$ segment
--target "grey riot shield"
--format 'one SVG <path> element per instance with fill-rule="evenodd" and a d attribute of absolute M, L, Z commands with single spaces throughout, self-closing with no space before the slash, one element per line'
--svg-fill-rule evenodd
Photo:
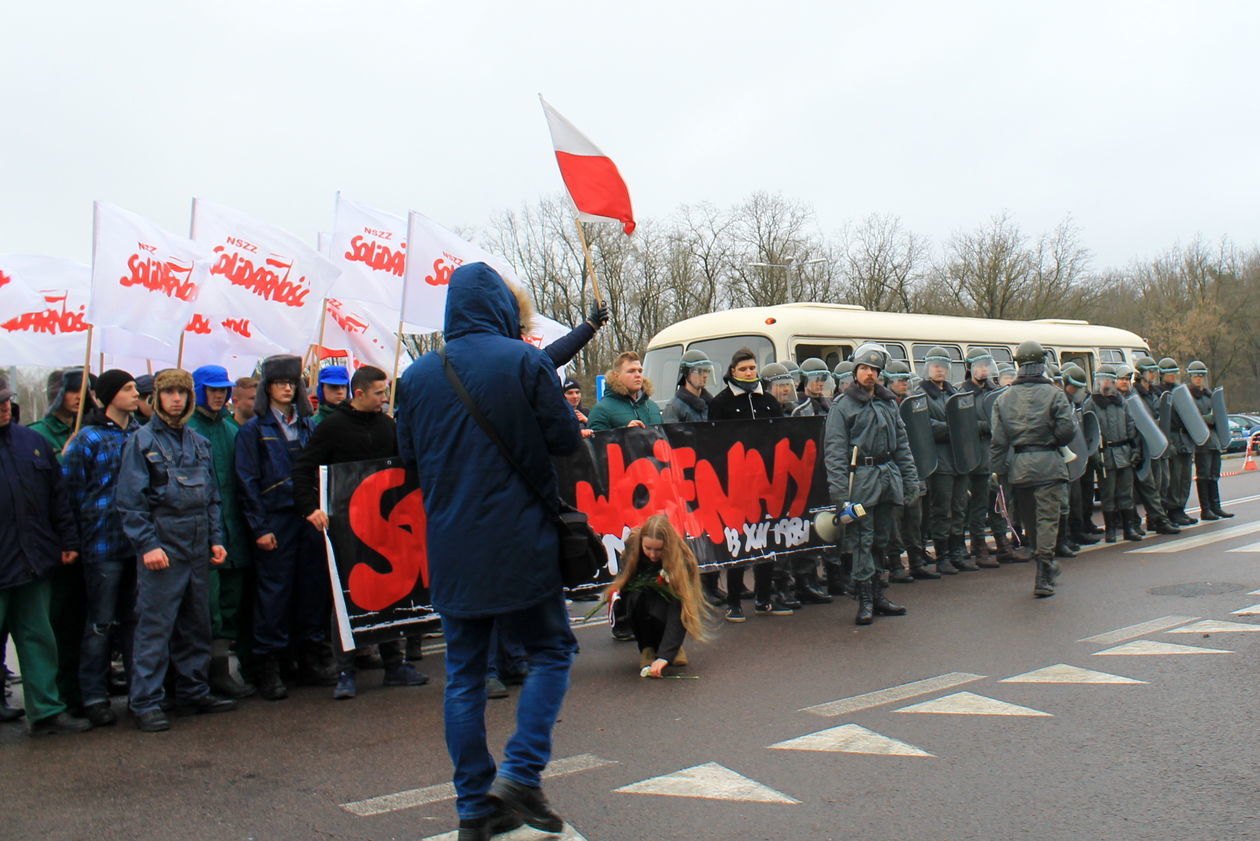
<path fill-rule="evenodd" d="M 924 480 L 937 470 L 939 461 L 930 421 L 930 412 L 926 395 L 918 394 L 907 397 L 900 403 L 899 411 L 905 425 L 910 447 L 920 480 Z"/>
<path fill-rule="evenodd" d="M 974 392 L 957 392 L 948 398 L 946 405 L 946 420 L 949 427 L 950 442 L 956 470 L 959 475 L 970 473 L 981 464 L 983 452 L 978 423 L 978 411 Z"/>
<path fill-rule="evenodd" d="M 1172 392 L 1172 407 L 1185 429 L 1192 442 L 1197 446 L 1204 446 L 1211 440 L 1213 433 L 1207 426 L 1200 413 L 1188 386 L 1183 383 L 1175 387 Z"/>
<path fill-rule="evenodd" d="M 1159 396 L 1158 409 L 1158 421 L 1160 429 L 1169 441 L 1171 447 L 1172 439 L 1172 416 L 1171 393 L 1165 392 Z"/>
<path fill-rule="evenodd" d="M 1087 442 L 1082 423 L 1082 414 L 1074 411 L 1074 435 L 1067 448 L 1077 457 L 1066 465 L 1070 481 L 1078 481 L 1084 474 L 1090 457 L 1097 449 L 1096 445 L 1092 450 Z"/>
<path fill-rule="evenodd" d="M 1212 392 L 1212 405 L 1214 417 L 1215 430 L 1218 441 L 1218 448 L 1223 452 L 1228 448 L 1230 437 L 1229 421 L 1223 387 L 1218 386 Z"/>
<path fill-rule="evenodd" d="M 1168 448 L 1168 439 L 1160 429 L 1157 421 L 1146 404 L 1139 395 L 1133 393 L 1124 400 L 1126 412 L 1133 419 L 1139 434 L 1139 443 L 1142 457 L 1135 472 L 1138 478 L 1146 479 L 1152 469 L 1152 460 L 1161 458 Z"/>
<path fill-rule="evenodd" d="M 1010 386 L 1003 386 L 992 390 L 984 392 L 978 408 L 979 418 L 985 421 L 991 423 L 992 420 L 993 408 L 997 400 Z"/>

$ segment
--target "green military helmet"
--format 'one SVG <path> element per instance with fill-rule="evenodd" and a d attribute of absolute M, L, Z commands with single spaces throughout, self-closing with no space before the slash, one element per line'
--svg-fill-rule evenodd
<path fill-rule="evenodd" d="M 1048 362 L 1045 365 L 1045 376 L 1057 384 L 1063 384 L 1063 378 L 1061 369 L 1056 363 Z"/>
<path fill-rule="evenodd" d="M 1186 373 L 1190 376 L 1208 376 L 1209 370 L 1205 363 L 1199 360 L 1194 360 L 1186 367 Z"/>
<path fill-rule="evenodd" d="M 801 384 L 801 372 L 799 366 L 790 358 L 781 363 L 784 367 L 792 381 L 798 388 Z"/>
<path fill-rule="evenodd" d="M 853 370 L 854 366 L 851 361 L 845 360 L 837 364 L 833 370 L 833 374 L 840 385 L 853 379 Z"/>
<path fill-rule="evenodd" d="M 1065 383 L 1080 388 L 1084 388 L 1088 385 L 1086 372 L 1078 365 L 1074 363 L 1068 363 L 1061 368 L 1061 373 Z"/>
<path fill-rule="evenodd" d="M 820 359 L 811 357 L 803 361 L 800 366 L 800 372 L 802 379 L 806 382 L 829 379 L 831 374 L 824 361 Z"/>
<path fill-rule="evenodd" d="M 982 347 L 970 347 L 965 358 L 966 364 L 970 367 L 977 363 L 986 360 L 996 365 L 991 352 L 988 348 Z"/>
<path fill-rule="evenodd" d="M 924 358 L 924 362 L 944 362 L 948 364 L 952 362 L 952 359 L 944 348 L 940 346 L 934 346 L 928 350 Z"/>
<path fill-rule="evenodd" d="M 1144 373 L 1157 370 L 1159 368 L 1158 364 L 1151 356 L 1140 354 L 1134 357 L 1134 364 L 1137 370 Z"/>
<path fill-rule="evenodd" d="M 1118 379 L 1130 379 L 1135 375 L 1136 371 L 1132 366 L 1124 363 L 1119 363 L 1115 365 L 1116 375 Z"/>
<path fill-rule="evenodd" d="M 1115 366 L 1111 364 L 1101 364 L 1098 368 L 1095 375 L 1096 378 L 1100 379 L 1104 378 L 1113 380 L 1117 378 L 1117 372 Z"/>
<path fill-rule="evenodd" d="M 890 360 L 887 366 L 884 370 L 884 375 L 889 381 L 906 380 L 910 379 L 911 373 L 909 366 L 905 362 L 898 360 Z"/>
<path fill-rule="evenodd" d="M 1046 359 L 1045 349 L 1036 341 L 1030 339 L 1020 343 L 1016 350 L 1014 357 L 1016 364 L 1044 363 Z"/>
<path fill-rule="evenodd" d="M 702 350 L 688 350 L 683 355 L 679 364 L 677 385 L 682 386 L 691 373 L 706 373 L 712 376 L 714 371 L 714 367 L 712 362 Z"/>
<path fill-rule="evenodd" d="M 882 372 L 887 366 L 891 357 L 887 350 L 884 346 L 874 342 L 866 342 L 859 346 L 849 361 L 853 363 L 854 367 L 858 365 L 865 365 Z"/>
<path fill-rule="evenodd" d="M 1158 367 L 1160 373 L 1164 375 L 1180 373 L 1180 368 L 1177 362 L 1168 356 L 1159 360 Z"/>
<path fill-rule="evenodd" d="M 784 364 L 776 362 L 771 362 L 762 367 L 761 372 L 761 379 L 767 383 L 772 384 L 776 382 L 783 382 L 796 383 L 790 371 Z"/>

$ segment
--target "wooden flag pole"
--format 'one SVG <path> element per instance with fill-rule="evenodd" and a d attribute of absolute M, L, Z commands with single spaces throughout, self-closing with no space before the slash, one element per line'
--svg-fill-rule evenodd
<path fill-rule="evenodd" d="M 319 354 L 323 346 L 327 313 L 327 298 L 324 298 L 322 303 L 317 342 L 308 349 L 308 355 L 310 371 L 308 388 L 313 395 L 318 382 L 319 366 Z"/>
<path fill-rule="evenodd" d="M 176 369 L 182 369 L 182 364 L 184 352 L 186 331 L 181 331 L 177 353 L 177 360 Z"/>
<path fill-rule="evenodd" d="M 398 378 L 400 366 L 400 359 L 402 351 L 402 338 L 404 327 L 404 321 L 400 313 L 400 319 L 396 335 L 395 357 L 392 375 L 390 382 L 389 409 L 389 413 L 392 418 L 396 413 L 396 399 Z"/>
<path fill-rule="evenodd" d="M 585 269 L 586 275 L 592 286 L 596 302 L 602 302 L 602 297 L 594 270 L 591 252 L 587 241 L 582 223 L 580 217 L 575 217 L 575 219 L 584 255 Z"/>
<path fill-rule="evenodd" d="M 81 427 L 90 377 L 90 362 L 93 331 L 93 325 L 89 324 L 87 331 L 87 349 L 85 353 L 85 360 L 82 372 L 82 377 L 80 389 L 80 397 L 72 438 L 77 434 Z"/>

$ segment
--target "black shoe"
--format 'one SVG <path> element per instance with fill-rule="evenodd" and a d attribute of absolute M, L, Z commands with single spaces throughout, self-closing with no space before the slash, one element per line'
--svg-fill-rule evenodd
<path fill-rule="evenodd" d="M 1083 531 L 1089 534 L 1095 535 L 1102 534 L 1105 530 L 1095 525 L 1092 520 L 1092 516 L 1084 517 L 1083 527 Z"/>
<path fill-rule="evenodd" d="M 888 599 L 884 594 L 884 585 L 874 581 L 873 586 L 872 602 L 873 610 L 876 615 L 887 616 L 899 616 L 906 615 L 907 608 Z"/>
<path fill-rule="evenodd" d="M 1148 529 L 1160 535 L 1177 535 L 1181 534 L 1181 529 L 1177 527 L 1170 521 L 1165 518 L 1160 518 L 1152 522 L 1148 520 Z"/>
<path fill-rule="evenodd" d="M 423 647 L 423 638 L 418 636 L 414 638 L 407 638 L 405 649 L 405 660 L 410 662 L 422 660 L 424 658 Z"/>
<path fill-rule="evenodd" d="M 1140 522 L 1135 510 L 1127 510 L 1116 513 L 1121 520 L 1123 537 L 1128 541 L 1134 542 L 1142 540 L 1142 536 L 1137 529 L 1137 524 Z"/>
<path fill-rule="evenodd" d="M 635 640 L 633 629 L 628 626 L 628 622 L 616 622 L 611 627 L 611 635 L 614 640 L 621 642 L 629 642 Z"/>
<path fill-rule="evenodd" d="M 873 622 L 874 614 L 874 584 L 869 580 L 855 585 L 857 595 L 858 609 L 854 620 L 856 625 L 869 625 Z"/>
<path fill-rule="evenodd" d="M 235 700 L 220 697 L 213 694 L 207 694 L 193 700 L 177 700 L 174 709 L 175 715 L 180 716 L 229 712 L 237 709 L 238 705 Z"/>
<path fill-rule="evenodd" d="M 258 694 L 264 699 L 273 701 L 286 699 L 288 695 L 287 688 L 280 674 L 280 665 L 278 657 L 274 655 L 268 655 L 262 659 L 257 687 Z"/>
<path fill-rule="evenodd" d="M 803 606 L 801 602 L 793 596 L 790 582 L 785 579 L 777 584 L 772 591 L 772 602 L 777 600 L 780 606 L 785 607 L 792 611 L 799 609 Z"/>
<path fill-rule="evenodd" d="M 945 575 L 955 575 L 958 571 L 951 562 L 951 553 L 948 539 L 934 541 L 936 553 L 936 570 L 938 574 Z"/>
<path fill-rule="evenodd" d="M 500 699 L 509 697 L 509 691 L 504 683 L 496 676 L 488 676 L 486 682 L 486 694 L 488 699 Z"/>
<path fill-rule="evenodd" d="M 1169 510 L 1169 518 L 1175 525 L 1182 526 L 1192 525 L 1196 524 L 1199 520 L 1189 517 L 1185 512 L 1183 508 Z"/>
<path fill-rule="evenodd" d="M 25 716 L 25 710 L 22 708 L 15 708 L 10 706 L 6 703 L 0 702 L 0 723 L 7 723 L 14 722 Z"/>
<path fill-rule="evenodd" d="M 117 717 L 108 701 L 103 701 L 85 705 L 83 709 L 83 716 L 88 720 L 92 727 L 103 727 L 113 725 L 117 722 Z"/>
<path fill-rule="evenodd" d="M 85 732 L 92 729 L 91 723 L 86 719 L 73 717 L 64 712 L 29 723 L 28 731 L 31 736 L 72 734 Z"/>
<path fill-rule="evenodd" d="M 732 607 L 728 607 L 725 613 L 725 621 L 735 623 L 742 623 L 746 621 L 746 618 L 741 607 L 737 606 Z"/>
<path fill-rule="evenodd" d="M 951 552 L 950 561 L 958 571 L 979 571 L 979 567 L 967 558 L 966 544 L 962 535 L 957 535 L 949 538 L 949 543 Z"/>
<path fill-rule="evenodd" d="M 809 582 L 806 582 L 797 589 L 795 594 L 797 601 L 803 604 L 829 604 L 833 602 L 833 598 L 824 590 L 816 586 Z"/>
<path fill-rule="evenodd" d="M 1041 561 L 1037 561 L 1037 573 L 1034 586 L 1034 595 L 1038 598 L 1050 597 L 1055 595 L 1055 590 L 1048 572 L 1048 564 Z"/>
<path fill-rule="evenodd" d="M 1082 546 L 1069 538 L 1065 541 L 1065 545 L 1073 552 L 1079 554 Z"/>
<path fill-rule="evenodd" d="M 1100 539 L 1083 531 L 1078 529 L 1071 532 L 1070 539 L 1072 542 L 1081 546 L 1095 545 L 1099 543 Z"/>
<path fill-rule="evenodd" d="M 492 810 L 489 815 L 469 820 L 461 820 L 457 837 L 457 841 L 488 841 L 495 836 L 512 831 L 522 825 L 522 820 L 503 804 L 492 801 Z"/>
<path fill-rule="evenodd" d="M 928 580 L 939 580 L 942 576 L 937 572 L 933 571 L 925 566 L 912 566 L 909 573 L 913 579 Z"/>
<path fill-rule="evenodd" d="M 531 827 L 545 832 L 558 833 L 563 829 L 564 821 L 551 807 L 541 788 L 534 788 L 506 778 L 498 777 L 493 783 L 487 796 L 490 801 L 500 803 Z"/>

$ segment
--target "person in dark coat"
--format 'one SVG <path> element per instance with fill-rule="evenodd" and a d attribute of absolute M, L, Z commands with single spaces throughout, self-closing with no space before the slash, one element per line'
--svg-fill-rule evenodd
<path fill-rule="evenodd" d="M 1100 366 L 1095 374 L 1096 391 L 1085 401 L 1084 410 L 1095 412 L 1102 434 L 1101 449 L 1093 457 L 1096 465 L 1098 496 L 1102 506 L 1106 543 L 1115 543 L 1120 530 L 1126 540 L 1136 541 L 1141 539 L 1136 530 L 1136 514 L 1133 494 L 1134 450 L 1137 434 L 1135 422 L 1124 407 L 1122 398 L 1117 389 L 1117 371 L 1110 364 Z"/>
<path fill-rule="evenodd" d="M 451 276 L 445 314 L 445 360 L 543 497 L 534 492 L 473 418 L 451 384 L 441 355 L 431 352 L 412 364 L 402 378 L 397 418 L 402 459 L 415 466 L 425 502 L 431 599 L 442 620 L 447 642 L 446 741 L 453 763 L 461 841 L 487 838 L 525 821 L 543 831 L 559 832 L 563 825 L 541 791 L 541 773 L 551 755 L 551 733 L 567 689 L 569 669 L 577 649 L 565 605 L 559 567 L 559 535 L 551 500 L 558 497 L 557 475 L 550 458 L 575 452 L 581 442 L 576 418 L 563 397 L 551 357 L 521 340 L 520 313 L 513 291 L 490 266 L 477 262 L 459 267 Z M 517 709 L 517 731 L 508 742 L 499 772 L 486 744 L 484 717 L 490 636 L 496 624 L 514 634 L 527 650 L 529 666 Z"/>
<path fill-rule="evenodd" d="M 337 365 L 320 368 L 316 389 L 316 395 L 318 407 L 312 420 L 317 425 L 332 414 L 336 408 L 349 398 L 348 389 L 350 382 L 350 376 L 345 366 Z"/>
<path fill-rule="evenodd" d="M 708 405 L 711 399 L 706 387 L 713 374 L 713 364 L 702 350 L 690 350 L 684 353 L 679 365 L 677 388 L 675 395 L 662 411 L 663 423 L 700 422 L 708 419 Z"/>
<path fill-rule="evenodd" d="M 1207 385 L 1209 370 L 1204 362 L 1195 359 L 1186 368 L 1190 380 L 1189 389 L 1199 412 L 1211 433 L 1205 445 L 1195 447 L 1194 456 L 1196 490 L 1200 503 L 1200 518 L 1206 521 L 1230 518 L 1236 515 L 1223 510 L 1219 489 L 1221 466 L 1221 453 L 1227 443 L 1218 441 L 1211 389 Z"/>
<path fill-rule="evenodd" d="M 381 410 L 388 397 L 388 378 L 384 371 L 372 366 L 364 366 L 357 370 L 350 381 L 351 400 L 337 403 L 314 432 L 308 444 L 297 457 L 293 468 L 294 500 L 297 513 L 322 533 L 328 526 L 327 513 L 320 507 L 319 486 L 319 466 L 387 458 L 399 455 L 395 421 Z M 404 639 L 396 639 L 380 643 L 379 648 L 385 671 L 383 686 L 419 686 L 428 682 L 428 678 L 406 662 Z M 335 646 L 338 682 L 333 694 L 334 699 L 352 699 L 357 693 L 356 650 L 342 652 L 339 644 Z"/>
<path fill-rule="evenodd" d="M 938 467 L 927 480 L 928 490 L 928 522 L 936 551 L 937 573 L 954 575 L 959 571 L 978 571 L 978 567 L 966 558 L 963 533 L 968 503 L 966 475 L 957 475 L 946 412 L 947 399 L 957 391 L 948 379 L 952 360 L 943 347 L 933 347 L 926 353 L 920 390 L 927 396 L 932 429 L 938 456 Z"/>
<path fill-rule="evenodd" d="M 256 684 L 259 694 L 270 701 L 287 698 L 287 689 L 280 673 L 280 659 L 294 643 L 300 658 L 299 681 L 315 685 L 336 686 L 336 677 L 327 640 L 330 617 L 330 590 L 324 541 L 296 510 L 292 473 L 297 454 L 309 442 L 314 426 L 302 376 L 301 358 L 287 354 L 263 359 L 254 416 L 238 431 L 235 464 L 239 487 L 239 500 L 254 539 L 255 597 L 254 622 L 254 653 L 260 660 Z"/>
<path fill-rule="evenodd" d="M 54 455 L 45 438 L 36 432 L 12 423 L 11 404 L 13 393 L 4 377 L 0 377 L 0 627 L 6 628 L 15 647 L 22 673 L 25 710 L 32 735 L 84 732 L 92 727 L 87 720 L 70 716 L 57 684 L 58 657 L 57 646 L 50 618 L 51 576 L 57 567 L 73 565 L 79 553 L 78 534 Z"/>
<path fill-rule="evenodd" d="M 180 714 L 235 711 L 237 701 L 212 694 L 208 679 L 212 647 L 209 582 L 209 567 L 221 565 L 226 557 L 220 500 L 210 441 L 186 425 L 194 410 L 192 374 L 179 369 L 166 369 L 155 374 L 155 416 L 130 439 L 124 449 L 118 484 L 117 503 L 124 531 L 141 563 L 137 564 L 137 619 L 129 702 L 138 730 L 157 733 L 171 727 L 163 708 L 168 667 L 174 673 L 175 711 Z"/>

